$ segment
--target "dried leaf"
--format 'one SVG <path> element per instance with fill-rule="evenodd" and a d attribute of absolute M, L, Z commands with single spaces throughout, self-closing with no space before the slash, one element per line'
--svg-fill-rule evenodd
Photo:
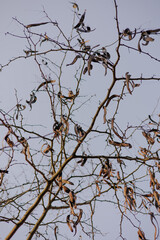
<path fill-rule="evenodd" d="M 52 149 L 50 145 L 46 143 L 44 143 L 41 148 L 41 153 L 44 155 L 48 153 L 50 151 L 52 151 Z M 46 147 L 43 151 L 43 148 L 46 144 Z"/>
<path fill-rule="evenodd" d="M 62 186 L 62 187 L 64 191 L 64 192 L 69 193 L 70 191 L 70 189 L 65 186 Z"/>
<path fill-rule="evenodd" d="M 88 64 L 87 68 L 88 72 L 88 75 L 90 75 L 90 72 L 92 68 L 91 65 L 92 67 L 91 63 L 94 58 L 94 56 L 92 55 L 90 55 L 88 60 Z"/>
<path fill-rule="evenodd" d="M 57 81 L 55 80 L 49 80 L 45 82 L 42 82 L 38 87 L 36 91 L 38 91 L 42 86 L 47 85 L 49 84 L 47 83 L 55 83 Z"/>
<path fill-rule="evenodd" d="M 155 142 L 155 141 L 151 136 L 150 134 L 143 131 L 142 134 L 146 139 L 148 143 L 149 144 L 153 145 Z"/>
<path fill-rule="evenodd" d="M 115 141 L 109 140 L 109 143 L 112 145 L 120 147 L 127 147 L 132 148 L 132 145 L 129 143 L 123 143 L 125 142 L 120 143 Z"/>
<path fill-rule="evenodd" d="M 80 221 L 82 217 L 83 211 L 81 208 L 80 211 L 76 221 L 74 224 L 74 226 L 78 225 L 78 224 Z"/>
<path fill-rule="evenodd" d="M 62 119 L 62 120 L 65 125 L 64 131 L 65 131 L 67 135 L 69 131 L 69 123 L 65 116 L 63 114 Z"/>
<path fill-rule="evenodd" d="M 103 124 L 105 124 L 107 122 L 106 117 L 107 113 L 106 106 L 103 106 L 104 113 L 103 116 Z"/>
<path fill-rule="evenodd" d="M 30 107 L 30 111 L 32 108 L 32 104 L 34 104 L 37 100 L 37 98 L 34 92 L 33 91 L 30 95 L 30 100 L 28 100 L 30 101 L 26 100 L 27 105 L 28 103 Z"/>
<path fill-rule="evenodd" d="M 30 152 L 29 145 L 28 145 L 26 150 L 27 158 L 30 158 L 31 157 Z"/>
<path fill-rule="evenodd" d="M 157 236 L 157 228 L 153 221 L 153 218 L 155 220 L 158 226 L 159 229 L 159 225 L 155 217 L 153 212 L 151 212 L 150 215 L 151 219 L 151 223 L 152 223 L 155 229 L 154 238 L 154 240 L 158 239 L 159 231 Z"/>
<path fill-rule="evenodd" d="M 72 204 L 73 203 L 75 202 L 75 198 L 74 193 L 75 192 L 71 191 L 69 193 L 69 198 Z"/>
<path fill-rule="evenodd" d="M 9 145 L 12 149 L 14 145 L 13 141 L 11 141 L 9 137 L 10 133 L 9 131 L 8 134 L 4 137 L 6 138 L 4 138 L 8 145 Z"/>
<path fill-rule="evenodd" d="M 105 59 L 104 59 L 102 64 L 105 69 L 105 73 L 104 76 L 108 75 L 107 74 L 108 65 L 108 61 Z"/>
<path fill-rule="evenodd" d="M 77 28 L 80 27 L 83 23 L 85 17 L 86 11 L 87 10 L 85 10 L 79 21 L 75 27 L 73 28 Z"/>
<path fill-rule="evenodd" d="M 117 172 L 117 180 L 120 181 L 121 181 L 120 174 L 118 170 Z"/>
<path fill-rule="evenodd" d="M 154 38 L 147 36 L 144 38 L 143 39 L 144 41 L 149 42 L 153 42 L 154 40 Z"/>
<path fill-rule="evenodd" d="M 67 66 L 73 65 L 78 59 L 78 58 L 82 57 L 80 55 L 76 55 L 76 56 L 71 63 L 66 65 Z"/>
<path fill-rule="evenodd" d="M 141 53 L 142 50 L 141 49 L 140 43 L 142 38 L 142 36 L 141 36 L 138 42 L 138 51 Z"/>
<path fill-rule="evenodd" d="M 125 76 L 126 78 L 126 85 L 128 90 L 131 95 L 132 95 L 132 91 L 130 90 L 129 83 L 131 75 L 130 76 L 129 72 L 126 72 Z"/>
<path fill-rule="evenodd" d="M 70 3 L 74 4 L 72 6 L 73 8 L 78 10 L 79 12 L 79 9 L 78 4 L 77 4 L 73 2 Z"/>
<path fill-rule="evenodd" d="M 41 23 L 30 24 L 25 27 L 27 28 L 35 27 L 43 25 L 50 23 L 48 22 L 43 22 Z"/>
<path fill-rule="evenodd" d="M 98 186 L 98 181 L 94 182 L 96 183 L 96 187 L 99 193 L 98 196 L 102 195 L 101 194 L 101 191 L 99 185 Z"/>
<path fill-rule="evenodd" d="M 66 219 L 67 224 L 69 228 L 71 231 L 72 233 L 73 231 L 73 229 L 70 223 L 70 215 L 68 215 Z"/>
<path fill-rule="evenodd" d="M 84 76 L 88 70 L 88 67 L 85 67 L 83 71 Z"/>
<path fill-rule="evenodd" d="M 145 237 L 145 235 L 143 231 L 139 229 L 138 232 L 138 234 L 139 240 L 147 240 Z"/>
<path fill-rule="evenodd" d="M 62 179 L 62 181 L 61 179 L 62 183 L 73 185 L 74 185 L 74 183 L 68 180 Z"/>
<path fill-rule="evenodd" d="M 116 130 L 114 126 L 114 118 L 112 118 L 111 124 L 111 128 L 117 137 L 119 137 L 123 142 L 123 137 L 120 136 Z"/>

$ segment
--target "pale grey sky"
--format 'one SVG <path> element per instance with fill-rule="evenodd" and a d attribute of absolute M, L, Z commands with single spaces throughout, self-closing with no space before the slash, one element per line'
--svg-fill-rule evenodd
<path fill-rule="evenodd" d="M 0 64 L 5 64 L 13 57 L 23 54 L 25 44 L 23 40 L 4 34 L 8 32 L 21 35 L 23 29 L 11 18 L 14 17 L 26 24 L 44 21 L 45 17 L 43 13 L 43 7 L 50 17 L 54 20 L 58 21 L 65 32 L 69 35 L 72 25 L 72 6 L 69 1 L 65 0 L 6 0 L 1 0 L 0 29 Z M 1 88 L 0 89 L 0 108 L 9 110 L 16 105 L 15 92 L 16 88 L 20 99 L 24 102 L 28 98 L 30 93 L 41 81 L 40 75 L 36 65 L 34 65 L 32 60 L 18 60 L 17 62 L 13 62 L 0 73 Z M 114 5 L 112 0 L 81 0 L 77 1 L 81 14 L 87 8 L 86 21 L 92 28 L 97 28 L 94 32 L 87 36 L 86 39 L 92 45 L 100 44 L 101 46 L 108 45 L 117 40 L 116 24 L 114 19 L 115 15 Z M 159 82 L 144 82 L 141 87 L 137 88 L 133 96 L 129 96 L 127 101 L 122 102 L 119 114 L 120 124 L 123 128 L 130 120 L 132 124 L 135 120 L 139 123 L 155 110 L 155 114 L 159 113 L 160 109 L 160 93 L 160 89 Z M 123 30 L 128 27 L 131 29 L 139 28 L 141 30 L 151 28 L 160 28 L 159 16 L 160 8 L 160 0 L 117 0 L 119 17 L 120 29 Z M 124 76 L 127 71 L 134 77 L 140 77 L 142 72 L 144 77 L 147 76 L 159 75 L 159 64 L 155 61 L 150 61 L 149 56 L 141 56 L 140 53 L 134 53 L 125 49 L 121 51 L 122 57 L 117 72 L 119 77 Z M 91 102 L 89 102 L 83 110 L 84 113 L 80 121 L 89 126 L 91 116 L 95 111 L 102 96 L 108 87 L 106 84 L 106 77 L 104 77 L 104 69 L 100 67 L 95 67 L 90 76 L 86 76 L 85 88 L 82 87 L 83 95 L 96 95 Z M 114 225 L 118 215 L 109 208 L 105 209 L 101 203 L 98 211 L 95 216 L 97 226 L 101 228 L 102 232 L 108 233 L 104 238 L 100 237 L 100 240 L 106 239 L 109 240 L 116 239 L 119 234 L 118 222 Z M 159 37 L 155 37 L 155 41 L 145 48 L 154 56 L 160 59 L 160 41 Z M 64 85 L 72 86 L 71 75 L 73 78 L 74 65 L 64 73 L 66 74 Z M 36 124 L 41 117 L 41 123 L 45 123 L 47 119 L 46 114 L 42 116 L 41 112 L 32 112 L 32 119 Z M 129 226 L 124 231 L 130 240 L 138 239 L 135 232 L 130 237 L 131 230 Z M 115 45 L 107 49 L 111 55 L 111 60 L 115 58 Z M 19 239 L 24 240 L 22 231 L 17 233 L 17 238 L 13 238 L 13 240 Z M 8 230 L 8 228 L 0 232 L 0 238 L 2 240 Z M 43 106 L 44 112 L 47 104 L 44 101 Z M 97 145 L 101 151 L 105 146 Z M 30 120 L 30 111 L 26 119 Z M 102 216 L 103 220 L 101 223 L 99 220 Z M 137 139 L 137 146 L 140 142 Z M 3 140 L 4 135 L 0 136 Z M 153 228 L 151 231 L 153 237 Z M 137 46 L 135 40 L 135 48 Z"/>

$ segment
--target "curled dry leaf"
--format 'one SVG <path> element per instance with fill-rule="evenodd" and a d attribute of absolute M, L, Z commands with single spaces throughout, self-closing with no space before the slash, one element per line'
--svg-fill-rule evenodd
<path fill-rule="evenodd" d="M 120 174 L 118 170 L 117 172 L 117 180 L 120 181 L 121 181 Z"/>
<path fill-rule="evenodd" d="M 63 185 L 62 187 L 64 191 L 64 192 L 69 193 L 70 191 L 71 190 L 67 187 Z"/>
<path fill-rule="evenodd" d="M 114 170 L 112 169 L 112 165 L 109 160 L 108 158 L 105 162 L 105 164 L 103 164 L 99 174 L 99 176 L 103 176 L 104 179 L 106 176 L 109 180 L 111 176 L 112 178 L 113 176 L 113 174 Z"/>
<path fill-rule="evenodd" d="M 78 4 L 74 3 L 73 1 L 72 3 L 71 1 L 72 5 L 73 8 L 78 10 L 79 12 L 79 8 Z"/>
<path fill-rule="evenodd" d="M 9 147 L 13 148 L 14 144 L 13 141 L 11 141 L 9 137 L 10 133 L 10 130 L 5 137 L 6 138 L 4 138 L 7 143 L 9 146 Z"/>
<path fill-rule="evenodd" d="M 107 59 L 104 59 L 102 63 L 103 67 L 105 68 L 105 72 L 104 75 L 106 76 L 107 75 L 108 63 Z"/>
<path fill-rule="evenodd" d="M 127 187 L 125 184 L 124 188 L 124 192 L 125 202 L 125 207 L 127 203 L 130 209 L 131 211 L 133 206 L 134 210 L 136 207 L 136 202 L 133 196 L 134 192 L 132 188 L 131 187 Z"/>
<path fill-rule="evenodd" d="M 70 222 L 71 222 L 70 219 L 70 215 L 68 215 L 66 219 L 67 224 L 69 228 L 71 231 L 72 233 L 73 231 L 73 229 Z"/>
<path fill-rule="evenodd" d="M 106 119 L 107 111 L 106 106 L 103 106 L 104 113 L 103 116 L 103 123 L 104 125 L 107 121 Z"/>
<path fill-rule="evenodd" d="M 62 132 L 64 127 L 63 123 L 61 122 L 56 121 L 53 125 L 53 131 L 55 134 L 54 135 L 55 139 L 57 136 L 58 138 L 60 134 L 61 135 Z"/>
<path fill-rule="evenodd" d="M 26 100 L 27 105 L 28 103 L 30 107 L 30 111 L 32 108 L 32 104 L 34 104 L 37 100 L 37 98 L 34 92 L 33 91 L 30 95 L 30 100 L 28 100 L 30 101 Z"/>
<path fill-rule="evenodd" d="M 44 155 L 48 153 L 50 151 L 52 151 L 52 149 L 50 145 L 46 143 L 44 143 L 41 148 L 41 153 Z M 44 150 L 43 149 L 44 146 L 46 146 Z"/>
<path fill-rule="evenodd" d="M 153 145 L 155 142 L 154 138 L 152 138 L 150 134 L 143 131 L 142 134 L 146 139 L 148 143 L 149 144 Z"/>
<path fill-rule="evenodd" d="M 85 132 L 80 125 L 76 124 L 75 123 L 74 130 L 77 136 L 77 140 L 80 140 L 85 134 Z"/>
<path fill-rule="evenodd" d="M 94 56 L 92 55 L 90 55 L 88 60 L 88 64 L 87 68 L 88 72 L 88 75 L 90 75 L 90 72 L 92 68 L 91 65 L 91 63 L 94 58 Z"/>
<path fill-rule="evenodd" d="M 125 147 L 132 148 L 132 145 L 129 143 L 122 142 L 122 143 L 110 140 L 109 139 L 109 143 L 114 146 L 121 147 Z"/>
<path fill-rule="evenodd" d="M 147 240 L 145 237 L 145 235 L 143 231 L 139 229 L 137 233 L 138 233 L 139 240 Z"/>
<path fill-rule="evenodd" d="M 114 126 L 114 118 L 112 118 L 111 123 L 111 128 L 117 137 L 119 137 L 123 142 L 123 137 L 120 136 L 116 130 Z"/>
<path fill-rule="evenodd" d="M 74 185 L 74 183 L 68 180 L 63 179 L 61 180 L 62 182 L 63 183 L 71 185 Z"/>
<path fill-rule="evenodd" d="M 100 196 L 101 194 L 101 190 L 98 184 L 100 182 L 98 181 L 94 182 L 96 183 L 96 187 L 98 191 L 99 194 L 97 195 Z"/>
<path fill-rule="evenodd" d="M 50 83 L 55 83 L 57 81 L 55 80 L 47 80 L 49 81 L 42 82 L 38 87 L 36 91 L 40 91 L 38 90 L 43 86 L 48 85 Z"/>
<path fill-rule="evenodd" d="M 131 91 L 129 86 L 131 74 L 130 76 L 129 72 L 126 72 L 125 76 L 126 78 L 126 85 L 129 93 L 132 94 L 132 91 Z"/>
<path fill-rule="evenodd" d="M 151 152 L 145 148 L 140 147 L 140 152 L 138 151 L 140 155 L 144 157 L 145 160 L 148 156 L 148 154 L 152 153 Z"/>
<path fill-rule="evenodd" d="M 85 17 L 86 11 L 87 10 L 85 10 L 79 21 L 74 28 L 76 29 L 80 27 L 83 23 Z"/>
<path fill-rule="evenodd" d="M 78 224 L 80 221 L 82 217 L 83 211 L 82 209 L 78 209 L 80 210 L 78 217 L 77 215 L 77 219 L 75 223 L 74 222 L 74 226 L 78 225 Z"/>
<path fill-rule="evenodd" d="M 153 192 L 153 196 L 155 200 L 155 206 L 158 212 L 160 213 L 160 200 L 159 202 L 160 196 L 158 192 L 154 190 Z"/>
<path fill-rule="evenodd" d="M 66 65 L 67 66 L 74 65 L 72 64 L 76 63 L 76 61 L 80 58 L 82 57 L 80 55 L 76 55 L 76 56 L 71 63 Z"/>
<path fill-rule="evenodd" d="M 50 23 L 48 22 L 42 22 L 40 23 L 36 23 L 27 25 L 26 28 L 36 27 L 39 26 L 44 25 Z"/>
<path fill-rule="evenodd" d="M 62 120 L 65 125 L 64 131 L 65 131 L 67 135 L 69 131 L 69 123 L 65 116 L 63 114 L 62 119 Z"/>
<path fill-rule="evenodd" d="M 30 158 L 31 157 L 30 152 L 29 146 L 28 144 L 26 150 L 27 158 Z"/>
<path fill-rule="evenodd" d="M 129 28 L 127 28 L 123 31 L 123 35 L 124 37 L 128 36 L 128 39 L 131 40 L 132 40 L 132 33 Z"/>
<path fill-rule="evenodd" d="M 155 176 L 154 172 L 152 173 L 150 169 L 148 170 L 150 177 L 150 187 L 153 186 L 155 186 Z"/>

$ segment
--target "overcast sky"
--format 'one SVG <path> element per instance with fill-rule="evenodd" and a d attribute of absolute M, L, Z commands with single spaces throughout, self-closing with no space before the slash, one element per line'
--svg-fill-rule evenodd
<path fill-rule="evenodd" d="M 5 33 L 9 32 L 16 34 L 22 34 L 22 28 L 12 19 L 15 17 L 26 25 L 32 23 L 45 21 L 43 10 L 44 8 L 53 21 L 57 21 L 68 35 L 72 27 L 73 11 L 72 6 L 69 1 L 65 0 L 16 0 L 12 1 L 8 0 L 1 0 L 0 29 L 0 64 L 5 64 L 13 57 L 24 54 L 25 44 L 22 39 L 15 38 Z M 0 108 L 5 109 L 7 111 L 16 105 L 15 90 L 16 89 L 20 98 L 24 101 L 29 97 L 31 90 L 41 82 L 41 78 L 36 65 L 33 65 L 33 61 L 27 60 L 13 62 L 0 73 L 1 88 L 0 89 Z M 114 5 L 112 0 L 77 0 L 80 9 L 80 13 L 83 13 L 85 9 L 87 10 L 86 17 L 87 24 L 96 29 L 87 39 L 92 46 L 98 44 L 105 46 L 110 44 L 117 40 L 116 24 L 114 19 L 115 15 Z M 132 30 L 136 28 L 140 30 L 160 27 L 159 15 L 160 9 L 160 0 L 118 0 L 118 8 L 120 28 L 122 31 L 128 27 Z M 141 121 L 154 111 L 156 115 L 160 110 L 159 97 L 160 99 L 159 82 L 143 83 L 143 91 L 139 88 L 121 107 L 120 119 L 125 119 L 121 123 L 122 126 L 128 122 Z M 127 71 L 134 77 L 140 77 L 142 72 L 146 76 L 159 76 L 159 67 L 156 61 L 151 62 L 149 56 L 141 56 L 138 52 L 139 56 L 130 50 L 130 55 L 126 49 L 122 51 L 122 58 L 117 71 L 119 77 L 124 76 Z M 90 94 L 92 95 L 96 94 L 95 104 L 95 108 L 88 103 L 85 110 L 87 114 L 89 108 L 91 113 L 95 112 L 98 103 L 101 99 L 101 95 L 106 91 L 107 87 L 103 68 L 94 68 L 91 75 L 86 77 L 87 82 L 83 91 L 84 95 Z M 156 37 L 153 45 L 148 46 L 147 51 L 150 51 L 155 57 L 160 58 L 160 39 Z M 115 218 L 115 214 L 107 209 L 103 217 L 109 216 L 110 222 L 110 227 L 114 226 Z M 100 238 L 111 240 L 118 237 L 119 229 L 116 229 L 113 239 L 109 232 L 108 237 Z M 115 57 L 115 45 L 108 49 L 113 60 Z M 70 71 L 76 69 L 73 67 L 66 74 L 66 84 L 70 85 Z M 106 223 L 104 220 L 101 225 L 102 231 L 106 232 Z M 81 121 L 88 125 L 89 123 L 84 114 Z M 104 210 L 100 209 L 97 215 L 97 220 L 103 214 Z M 35 113 L 33 121 L 36 122 L 40 113 Z M 130 227 L 125 231 L 128 235 L 130 232 Z M 23 233 L 19 233 L 19 239 L 25 239 L 20 235 Z M 131 240 L 136 238 L 132 237 Z M 44 123 L 46 118 L 44 117 Z M 1 238 L 2 230 L 0 236 Z"/>

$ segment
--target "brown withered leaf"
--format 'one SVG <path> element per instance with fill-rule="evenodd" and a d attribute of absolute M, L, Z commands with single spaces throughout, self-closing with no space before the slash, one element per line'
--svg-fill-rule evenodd
<path fill-rule="evenodd" d="M 54 230 L 54 234 L 56 240 L 57 238 L 57 232 L 58 226 L 55 226 Z"/>
<path fill-rule="evenodd" d="M 142 39 L 142 36 L 141 36 L 138 42 L 138 50 L 141 54 L 142 51 L 141 48 L 140 43 Z"/>
<path fill-rule="evenodd" d="M 112 118 L 111 123 L 111 128 L 117 137 L 119 137 L 123 142 L 123 137 L 120 136 L 116 130 L 114 126 L 114 118 Z"/>
<path fill-rule="evenodd" d="M 90 55 L 88 61 L 87 69 L 88 71 L 88 75 L 90 75 L 90 72 L 92 68 L 91 65 L 91 63 L 94 58 L 94 56 L 92 55 Z"/>
<path fill-rule="evenodd" d="M 139 240 L 147 240 L 145 237 L 145 235 L 143 231 L 139 229 L 137 233 L 138 233 Z"/>
<path fill-rule="evenodd" d="M 88 70 L 88 67 L 86 66 L 83 71 L 84 76 Z"/>
<path fill-rule="evenodd" d="M 78 209 L 80 210 L 78 217 L 77 215 L 77 219 L 75 223 L 74 222 L 74 226 L 78 225 L 78 224 L 80 221 L 82 217 L 83 211 L 82 209 Z"/>
<path fill-rule="evenodd" d="M 150 169 L 148 170 L 150 177 L 150 187 L 153 186 L 155 186 L 155 176 L 154 172 L 152 173 Z"/>
<path fill-rule="evenodd" d="M 131 211 L 133 206 L 134 210 L 136 207 L 136 202 L 133 196 L 134 192 L 132 188 L 131 187 L 127 187 L 125 184 L 124 188 L 124 192 L 125 202 L 125 206 L 126 204 L 127 203 L 130 209 Z"/>
<path fill-rule="evenodd" d="M 43 86 L 48 85 L 48 83 L 55 83 L 57 81 L 55 80 L 49 80 L 44 82 L 43 82 L 38 86 L 36 91 L 37 91 Z"/>
<path fill-rule="evenodd" d="M 117 180 L 120 181 L 121 181 L 120 174 L 118 170 L 117 172 Z"/>
<path fill-rule="evenodd" d="M 78 4 L 74 3 L 73 1 L 72 3 L 71 1 L 72 5 L 73 8 L 78 10 L 79 12 L 79 8 Z"/>
<path fill-rule="evenodd" d="M 80 55 L 76 55 L 76 56 L 71 63 L 66 65 L 67 66 L 74 65 L 72 64 L 76 63 L 76 61 L 80 58 L 82 57 Z"/>
<path fill-rule="evenodd" d="M 85 10 L 81 17 L 79 21 L 76 25 L 77 26 L 74 26 L 75 29 L 80 27 L 83 23 L 85 17 L 86 11 L 87 10 Z"/>
<path fill-rule="evenodd" d="M 152 212 L 151 211 L 150 216 L 151 222 L 153 225 L 155 229 L 154 238 L 154 240 L 158 239 L 159 234 L 159 230 L 158 233 L 157 235 L 157 228 L 153 220 L 156 220 L 154 221 L 158 224 L 157 225 L 159 229 L 159 225 L 156 218 L 155 217 L 154 213 Z"/>
<path fill-rule="evenodd" d="M 98 191 L 99 194 L 97 195 L 100 196 L 101 195 L 101 191 L 99 185 L 98 186 L 99 181 L 94 182 L 96 183 L 96 187 Z"/>
<path fill-rule="evenodd" d="M 67 135 L 69 131 L 69 123 L 65 116 L 63 114 L 62 119 L 62 120 L 65 125 L 64 132 L 66 132 Z"/>
<path fill-rule="evenodd" d="M 107 75 L 108 63 L 107 59 L 104 59 L 102 63 L 102 64 L 105 69 L 104 77 L 105 76 Z"/>
<path fill-rule="evenodd" d="M 69 228 L 71 231 L 72 233 L 73 231 L 73 229 L 70 223 L 71 222 L 70 219 L 70 215 L 68 215 L 66 219 L 67 224 Z"/>
<path fill-rule="evenodd" d="M 75 192 L 71 191 L 69 193 L 69 198 L 72 204 L 73 203 L 75 202 L 75 198 L 74 193 Z"/>
<path fill-rule="evenodd" d="M 144 160 L 150 152 L 150 151 L 145 148 L 140 147 L 140 152 L 138 151 L 139 154 L 144 157 Z"/>
<path fill-rule="evenodd" d="M 36 27 L 39 26 L 44 25 L 50 23 L 48 22 L 42 22 L 40 23 L 36 23 L 27 25 L 26 28 Z"/>
<path fill-rule="evenodd" d="M 125 76 L 126 78 L 126 85 L 129 93 L 132 95 L 132 91 L 131 91 L 129 86 L 131 74 L 130 76 L 129 72 L 126 72 Z"/>
<path fill-rule="evenodd" d="M 44 155 L 51 151 L 52 151 L 52 149 L 50 145 L 46 143 L 44 143 L 41 148 L 41 153 Z M 44 146 L 46 146 L 44 150 L 43 149 Z"/>
<path fill-rule="evenodd" d="M 74 183 L 68 180 L 63 179 L 61 180 L 62 182 L 63 183 L 71 185 L 74 185 Z"/>
<path fill-rule="evenodd" d="M 154 138 L 152 138 L 150 134 L 145 132 L 144 130 L 142 133 L 142 134 L 146 139 L 148 143 L 149 144 L 153 145 L 155 142 Z"/>
<path fill-rule="evenodd" d="M 14 144 L 13 141 L 11 141 L 9 137 L 10 133 L 11 132 L 8 132 L 4 139 L 5 139 L 5 140 L 10 147 L 13 148 Z"/>
<path fill-rule="evenodd" d="M 70 193 L 70 189 L 67 187 L 63 185 L 62 187 L 64 191 L 64 192 L 69 193 Z"/>
<path fill-rule="evenodd" d="M 103 116 L 103 124 L 105 124 L 107 122 L 106 117 L 107 113 L 106 106 L 103 106 L 104 113 Z"/>
<path fill-rule="evenodd" d="M 155 200 L 155 206 L 157 209 L 160 214 L 160 200 L 159 202 L 160 196 L 158 192 L 154 190 L 153 192 L 153 196 Z"/>
<path fill-rule="evenodd" d="M 28 144 L 26 150 L 27 158 L 30 158 L 31 157 L 30 153 L 30 149 Z"/>
<path fill-rule="evenodd" d="M 112 145 L 119 147 L 125 147 L 132 148 L 132 145 L 129 143 L 122 142 L 122 143 L 110 140 L 109 139 L 109 143 Z"/>

